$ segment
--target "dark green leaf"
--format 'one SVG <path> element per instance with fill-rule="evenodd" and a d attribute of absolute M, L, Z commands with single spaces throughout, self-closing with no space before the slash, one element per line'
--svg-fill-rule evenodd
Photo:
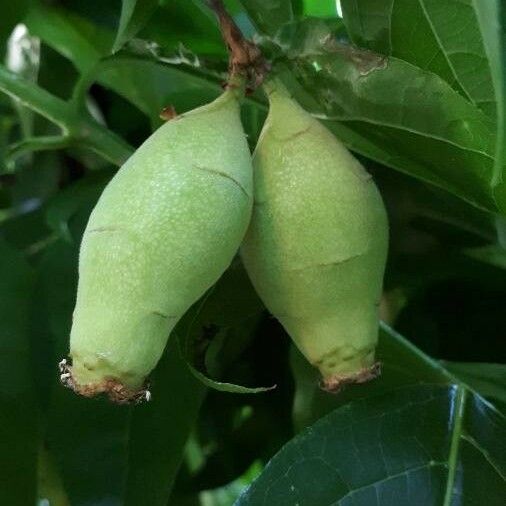
<path fill-rule="evenodd" d="M 45 374 L 50 375 L 52 395 L 47 413 L 45 437 L 48 449 L 53 455 L 57 466 L 60 470 L 66 491 L 73 506 L 110 501 L 111 504 L 119 504 L 123 493 L 128 451 L 127 441 L 129 414 L 129 408 L 119 407 L 104 400 L 92 400 L 83 398 L 64 388 L 59 382 L 57 362 L 68 354 L 68 341 L 76 292 L 78 252 L 77 246 L 59 241 L 47 249 L 41 262 L 39 279 L 41 298 L 39 302 L 45 312 L 50 334 L 47 338 L 46 347 L 52 346 L 52 354 L 45 351 L 41 356 L 48 366 Z"/>
<path fill-rule="evenodd" d="M 389 213 L 392 240 L 390 250 L 393 255 L 402 248 L 401 243 L 405 241 L 407 236 L 422 231 L 426 234 L 437 237 L 440 242 L 457 247 L 469 247 L 480 246 L 497 241 L 497 234 L 493 216 L 432 185 L 424 184 L 396 171 L 389 171 L 380 166 L 367 161 L 366 167 L 373 175 L 380 189 Z"/>
<path fill-rule="evenodd" d="M 62 475 L 65 488 L 73 505 L 105 502 L 112 504 L 136 504 L 165 505 L 182 457 L 183 447 L 195 421 L 205 389 L 192 376 L 179 356 L 177 341 L 173 339 L 152 378 L 153 402 L 133 409 L 114 405 L 103 399 L 97 400 L 85 399 L 62 387 L 58 380 L 56 362 L 68 353 L 68 342 L 77 281 L 77 245 L 59 241 L 47 249 L 40 266 L 41 310 L 46 316 L 49 333 L 40 359 L 50 367 L 40 366 L 41 374 L 50 375 L 53 392 L 48 410 L 46 440 Z M 87 215 L 89 210 L 86 204 L 81 210 Z M 40 319 L 37 329 L 42 326 Z M 47 348 L 53 348 L 48 354 Z"/>
<path fill-rule="evenodd" d="M 136 506 L 140 504 L 148 504 L 152 506 L 166 506 L 183 454 L 184 447 L 197 418 L 206 390 L 204 386 L 192 376 L 180 354 L 176 338 L 172 336 L 165 353 L 152 376 L 150 390 L 152 394 L 152 402 L 134 408 L 130 423 L 129 454 L 129 465 L 127 479 L 125 501 L 125 506 Z"/>
<path fill-rule="evenodd" d="M 257 27 L 262 31 L 270 35 L 274 35 L 282 25 L 293 20 L 294 15 L 291 2 L 290 0 L 241 0 L 242 5 Z"/>
<path fill-rule="evenodd" d="M 183 326 L 184 332 L 175 330 L 179 336 L 183 355 L 187 361 L 190 371 L 205 385 L 220 391 L 236 393 L 260 393 L 270 390 L 275 387 L 246 387 L 212 379 L 210 375 L 220 375 L 224 364 L 231 360 L 222 352 L 228 341 L 228 352 L 234 354 L 242 348 L 240 343 L 245 343 L 251 338 L 257 321 L 263 308 L 253 290 L 242 267 L 236 264 L 229 268 L 219 281 L 185 317 L 189 324 Z"/>
<path fill-rule="evenodd" d="M 506 485 L 504 479 L 506 464 L 504 443 L 506 435 L 506 421 L 503 416 L 462 386 L 431 386 L 427 385 L 396 389 L 386 394 L 355 401 L 338 409 L 303 432 L 288 444 L 270 462 L 263 473 L 237 501 L 236 506 L 294 505 L 311 506 L 316 504 L 406 506 L 414 504 L 432 506 L 480 502 L 500 506 L 506 499 Z"/>
<path fill-rule="evenodd" d="M 346 25 L 350 39 L 359 47 L 366 48 L 385 55 L 390 55 L 392 51 L 392 42 L 390 38 L 390 18 L 394 4 L 394 0 L 387 0 L 383 2 L 376 2 L 373 0 L 341 0 L 344 21 Z M 411 2 L 416 7 L 416 2 Z"/>
<path fill-rule="evenodd" d="M 282 51 L 287 58 L 297 58 L 304 55 L 311 55 L 322 51 L 322 43 L 332 37 L 341 38 L 345 36 L 343 23 L 340 18 L 330 19 L 323 19 L 315 17 L 308 17 L 285 24 L 278 32 L 274 40 L 284 49 Z"/>
<path fill-rule="evenodd" d="M 77 15 L 58 8 L 47 6 L 39 2 L 34 2 L 25 22 L 31 34 L 38 36 L 51 47 L 71 60 L 80 72 L 86 72 L 103 56 L 107 55 L 112 44 L 114 35 L 103 28 L 93 24 Z"/>
<path fill-rule="evenodd" d="M 59 470 L 55 464 L 51 455 L 42 445 L 39 450 L 38 463 L 38 496 L 39 502 L 48 501 L 50 506 L 70 506 L 66 492 L 64 488 Z"/>
<path fill-rule="evenodd" d="M 506 250 L 502 246 L 496 245 L 490 245 L 488 246 L 479 247 L 473 248 L 469 248 L 463 251 L 465 254 L 471 257 L 481 261 L 506 270 Z"/>
<path fill-rule="evenodd" d="M 262 308 L 241 266 L 235 263 L 223 276 L 212 291 L 203 301 L 196 304 L 179 323 L 170 340 L 164 356 L 153 373 L 151 386 L 152 402 L 135 408 L 130 425 L 130 457 L 126 501 L 127 505 L 135 506 L 144 502 L 154 506 L 165 505 L 182 458 L 184 446 L 193 427 L 206 391 L 205 384 L 216 389 L 216 382 L 205 377 L 205 381 L 201 382 L 194 377 L 180 354 L 177 336 L 189 336 L 189 344 L 199 347 L 195 354 L 202 352 L 206 355 L 203 359 L 217 377 L 240 354 L 253 333 Z M 230 385 L 230 391 L 251 393 L 261 389 L 251 389 Z M 223 341 L 217 343 L 213 329 L 220 329 L 227 336 Z"/>
<path fill-rule="evenodd" d="M 257 461 L 250 466 L 243 474 L 231 482 L 221 487 L 211 490 L 202 491 L 200 495 L 202 501 L 195 506 L 200 506 L 204 504 L 207 506 L 232 506 L 236 498 L 240 495 L 241 491 L 253 481 L 260 473 L 262 469 L 261 463 Z M 179 503 L 174 503 L 174 506 L 180 506 Z"/>
<path fill-rule="evenodd" d="M 116 52 L 126 42 L 135 36 L 138 32 L 144 26 L 155 11 L 158 6 L 158 0 L 122 0 L 122 7 L 119 27 L 113 47 L 113 52 Z"/>
<path fill-rule="evenodd" d="M 480 11 L 472 8 L 465 2 L 466 8 L 458 10 L 458 17 L 445 20 L 443 12 L 430 2 L 430 12 L 419 1 L 377 2 L 351 0 L 343 3 L 345 17 L 351 36 L 356 43 L 394 57 L 388 58 L 333 43 L 331 38 L 321 38 L 326 43 L 312 54 L 290 52 L 289 56 L 293 73 L 307 93 L 296 93 L 297 97 L 311 110 L 329 123 L 329 127 L 353 149 L 368 157 L 438 185 L 475 204 L 493 210 L 506 208 L 506 194 L 498 184 L 499 179 L 495 153 L 495 124 L 468 101 L 469 97 L 491 114 L 496 97 L 492 95 L 487 68 L 495 66 L 486 42 L 482 42 L 479 31 Z M 453 34 L 457 27 L 464 28 L 471 30 L 471 39 L 456 39 Z M 489 14 L 490 26 L 497 26 L 500 12 L 483 8 Z M 483 72 L 466 74 L 477 57 Z M 476 86 L 475 75 L 488 79 L 488 85 L 481 87 Z M 268 8 L 260 3 L 256 15 L 267 16 Z M 408 17 L 421 32 L 414 36 L 411 23 L 404 23 Z M 280 40 L 280 46 L 286 51 L 286 41 Z M 497 29 L 494 44 L 498 48 Z M 451 167 L 460 168 L 455 173 Z"/>
<path fill-rule="evenodd" d="M 92 208 L 112 175 L 109 171 L 102 171 L 99 173 L 93 174 L 80 180 L 76 183 L 62 191 L 48 203 L 46 213 L 46 219 L 49 226 L 54 232 L 64 239 L 71 242 L 77 240 L 71 236 L 69 228 L 69 222 L 82 208 Z"/>
<path fill-rule="evenodd" d="M 19 506 L 35 504 L 36 492 L 36 463 L 38 446 L 37 433 L 37 414 L 34 400 L 32 366 L 28 327 L 30 304 L 33 293 L 33 272 L 19 253 L 5 244 L 0 237 L 0 400 L 1 404 L 0 425 L 0 504 Z"/>
<path fill-rule="evenodd" d="M 48 236 L 50 232 L 45 223 L 43 210 L 39 208 L 35 210 L 17 215 L 1 223 L 0 229 L 6 242 L 19 249 L 27 253 L 37 250 L 39 246 L 44 244 L 48 240 Z"/>
<path fill-rule="evenodd" d="M 2 14 L 0 17 L 0 59 L 3 60 L 5 55 L 6 42 L 15 26 L 22 21 L 27 11 L 31 0 L 19 0 L 14 2 L 11 1 L 7 2 L 3 2 L 2 9 Z"/>
<path fill-rule="evenodd" d="M 506 364 L 482 363 L 477 363 L 471 362 L 465 363 L 444 361 L 442 363 L 445 368 L 465 383 L 485 397 L 499 400 L 506 404 Z"/>
<path fill-rule="evenodd" d="M 18 168 L 13 179 L 15 183 L 12 187 L 12 195 L 15 206 L 21 209 L 32 208 L 38 207 L 57 192 L 62 166 L 60 160 L 51 153 L 40 153 L 35 156 L 30 157 L 30 162 Z"/>
<path fill-rule="evenodd" d="M 159 115 L 163 108 L 173 104 L 179 113 L 203 103 L 203 98 L 215 98 L 220 91 L 220 79 L 215 76 L 212 80 L 203 78 L 198 73 L 182 72 L 167 65 L 164 61 L 183 66 L 185 59 L 191 57 L 183 52 L 178 55 L 174 53 L 177 39 L 169 47 L 169 51 L 163 51 L 159 63 L 156 58 L 160 50 L 155 50 L 152 44 L 148 44 L 149 55 L 144 55 L 146 59 L 122 56 L 108 58 L 97 64 L 107 52 L 107 44 L 113 34 L 93 25 L 89 21 L 74 14 L 69 15 L 63 10 L 45 7 L 33 11 L 27 21 L 29 28 L 55 50 L 70 59 L 77 69 L 85 76 L 79 86 L 86 88 L 77 90 L 82 95 L 95 80 L 124 97 L 152 119 L 153 124 L 160 124 Z M 166 19 L 160 29 L 161 34 L 170 33 L 171 15 L 162 8 L 155 22 Z M 211 27 L 218 39 L 219 47 L 223 47 L 218 30 L 211 23 Z M 155 30 L 155 26 L 150 26 L 150 30 Z M 51 24 L 47 23 L 47 19 L 52 20 Z"/>
<path fill-rule="evenodd" d="M 207 6 L 204 0 L 162 0 L 156 15 L 152 17 L 148 25 L 139 33 L 139 37 L 156 43 L 167 51 L 173 51 L 183 44 L 186 49 L 204 56 L 218 56 L 222 59 L 226 59 L 226 50 L 218 28 L 216 16 Z"/>
<path fill-rule="evenodd" d="M 77 506 L 105 502 L 111 504 L 121 504 L 128 453 L 128 432 L 129 408 L 115 406 L 103 399 L 92 400 L 79 397 L 69 390 L 65 390 L 63 386 L 57 385 L 52 399 L 52 403 L 47 422 L 48 426 L 47 439 L 48 448 L 52 451 L 61 473 L 71 504 Z M 57 376 L 57 371 L 55 366 L 55 376 Z"/>

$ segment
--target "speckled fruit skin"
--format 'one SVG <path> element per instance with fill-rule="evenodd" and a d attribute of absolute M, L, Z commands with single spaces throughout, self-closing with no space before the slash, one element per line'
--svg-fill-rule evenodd
<path fill-rule="evenodd" d="M 242 247 L 242 257 L 253 284 L 269 310 L 278 318 L 306 358 L 321 371 L 326 388 L 337 389 L 344 383 L 365 381 L 376 374 L 374 356 L 379 324 L 378 308 L 387 253 L 388 233 L 387 217 L 381 197 L 370 175 L 335 136 L 297 104 L 279 84 L 268 84 L 270 110 L 253 157 L 255 198 L 252 220 Z"/>
<path fill-rule="evenodd" d="M 234 91 L 227 91 L 214 102 L 173 119 L 154 132 L 122 167 L 105 189 L 91 215 L 82 240 L 79 264 L 79 282 L 70 341 L 71 371 L 73 386 L 79 393 L 90 396 L 114 388 L 133 392 L 140 387 L 161 356 L 171 331 L 184 312 L 216 281 L 231 262 L 242 240 L 250 219 L 252 203 L 252 177 L 251 156 L 240 120 L 238 103 Z"/>

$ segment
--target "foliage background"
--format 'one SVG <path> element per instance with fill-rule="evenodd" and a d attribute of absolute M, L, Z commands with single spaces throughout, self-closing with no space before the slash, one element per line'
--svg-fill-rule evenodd
<path fill-rule="evenodd" d="M 385 370 L 380 380 L 333 397 L 318 390 L 318 379 L 256 297 L 238 260 L 203 303 L 195 305 L 176 330 L 188 353 L 183 357 L 174 338 L 152 378 L 153 402 L 133 408 L 80 399 L 59 385 L 56 364 L 66 353 L 76 286 L 78 246 L 89 212 L 116 169 L 161 122 L 159 113 L 169 103 L 182 113 L 219 95 L 227 59 L 215 18 L 201 0 L 23 1 L 1 5 L 0 44 L 6 63 L 0 67 L 0 319 L 0 504 L 13 505 L 177 505 L 377 505 L 505 504 L 506 325 L 503 312 L 506 305 L 505 142 L 504 8 L 500 1 L 444 0 L 342 0 L 343 22 L 332 0 L 232 0 L 225 3 L 246 35 L 255 37 L 296 98 L 354 150 L 377 180 L 386 202 L 391 222 L 391 246 L 383 304 L 379 355 Z M 265 97 L 258 91 L 244 102 L 243 121 L 253 149 L 266 113 Z M 223 392 L 213 389 L 247 391 L 231 384 L 252 387 L 278 385 L 275 390 L 260 394 Z M 208 377 L 228 383 L 200 382 L 189 369 L 187 359 Z"/>

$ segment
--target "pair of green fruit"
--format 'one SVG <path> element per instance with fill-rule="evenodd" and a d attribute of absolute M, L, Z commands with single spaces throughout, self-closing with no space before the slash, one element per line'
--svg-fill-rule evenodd
<path fill-rule="evenodd" d="M 349 381 L 363 381 L 374 374 L 374 354 L 378 330 L 378 308 L 387 248 L 388 223 L 381 198 L 372 178 L 344 146 L 323 126 L 298 105 L 278 82 L 265 85 L 271 107 L 252 160 L 240 119 L 239 90 L 229 89 L 213 102 L 169 121 L 157 130 L 122 167 L 104 191 L 89 220 L 81 245 L 78 292 L 70 343 L 71 366 L 64 365 L 62 379 L 78 392 L 89 397 L 104 392 L 117 401 L 135 400 L 142 396 L 145 379 L 160 359 L 170 333 L 187 309 L 211 287 L 228 267 L 240 246 L 243 262 L 258 293 L 271 313 L 278 318 L 306 358 L 321 371 L 326 387 L 331 389 Z"/>

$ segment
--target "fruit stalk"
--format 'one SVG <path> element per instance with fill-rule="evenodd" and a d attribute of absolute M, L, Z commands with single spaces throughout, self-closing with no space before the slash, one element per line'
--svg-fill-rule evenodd
<path fill-rule="evenodd" d="M 217 16 L 220 24 L 221 33 L 229 51 L 229 86 L 235 86 L 234 81 L 238 76 L 246 82 L 247 91 L 253 90 L 260 86 L 264 79 L 270 68 L 256 44 L 248 40 L 244 37 L 234 21 L 225 8 L 221 0 L 207 0 L 207 3 Z"/>

